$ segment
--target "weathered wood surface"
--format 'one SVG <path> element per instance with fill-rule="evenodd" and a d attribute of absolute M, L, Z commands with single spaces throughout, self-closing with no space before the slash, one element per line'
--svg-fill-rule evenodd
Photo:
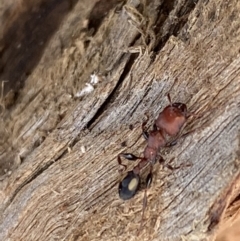
<path fill-rule="evenodd" d="M 1 134 L 0 158 L 6 174 L 2 173 L 0 203 L 0 240 L 194 240 L 213 240 L 227 206 L 236 202 L 239 192 L 240 87 L 240 23 L 239 18 L 240 4 L 238 0 L 225 1 L 221 0 L 199 1 L 191 4 L 187 1 L 153 1 L 149 3 L 110 1 L 84 1 L 69 1 L 68 10 L 57 28 L 44 43 L 41 56 L 30 57 L 22 51 L 20 55 L 26 61 L 36 61 L 36 65 L 27 64 L 22 67 L 16 62 L 13 69 L 9 66 L 16 53 L 11 51 L 14 43 L 9 46 L 3 41 L 1 46 L 6 67 L 2 69 L 1 80 L 9 80 L 10 88 L 6 82 L 6 89 L 13 88 L 16 75 L 11 72 L 18 71 L 22 87 L 15 102 L 5 106 L 7 99 L 3 99 L 0 130 Z M 190 111 L 198 114 L 199 118 L 191 118 L 184 129 L 184 132 L 196 129 L 192 134 L 179 140 L 176 146 L 162 151 L 166 160 L 176 166 L 183 164 L 187 166 L 174 171 L 166 170 L 157 164 L 154 170 L 154 180 L 148 194 L 148 204 L 145 216 L 144 227 L 138 238 L 136 235 L 141 217 L 143 192 L 141 191 L 132 199 L 126 202 L 119 199 L 117 191 L 118 183 L 125 174 L 119 175 L 116 157 L 121 152 L 131 152 L 140 156 L 146 143 L 141 136 L 141 123 L 147 112 L 151 118 L 150 126 L 162 108 L 168 104 L 166 96 L 169 91 L 174 101 L 186 103 Z M 92 93 L 80 98 L 75 97 L 90 81 L 90 76 L 96 72 L 100 79 Z M 54 7 L 55 1 L 50 1 L 54 15 Z M 21 10 L 27 14 L 31 7 Z M 18 18 L 17 12 L 11 19 Z M 129 130 L 129 125 L 134 125 L 133 129 Z M 41 27 L 37 30 L 41 35 Z"/>

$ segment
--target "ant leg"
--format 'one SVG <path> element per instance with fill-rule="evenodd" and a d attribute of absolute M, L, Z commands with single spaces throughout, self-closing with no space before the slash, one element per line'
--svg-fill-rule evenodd
<path fill-rule="evenodd" d="M 178 166 L 173 167 L 172 165 L 168 164 L 164 165 L 169 169 L 173 171 L 174 170 L 175 170 L 186 167 L 189 167 L 193 165 L 189 163 L 190 164 L 182 164 Z"/>
<path fill-rule="evenodd" d="M 175 138 L 175 139 L 171 141 L 166 143 L 164 146 L 166 148 L 174 146 L 177 144 L 177 139 L 179 138 Z"/>
<path fill-rule="evenodd" d="M 197 129 L 201 129 L 200 128 L 197 128 L 193 129 L 183 134 L 182 134 L 181 138 L 184 138 L 196 131 Z"/>
<path fill-rule="evenodd" d="M 1 84 L 1 88 L 0 101 L 0 108 L 1 106 L 3 113 L 5 109 L 4 98 L 4 85 L 7 81 L 8 83 L 8 81 L 3 80 Z"/>
<path fill-rule="evenodd" d="M 138 157 L 130 153 L 120 153 L 118 156 L 117 161 L 118 159 L 118 164 L 124 167 L 124 171 L 125 170 L 127 169 L 127 165 L 122 164 L 122 161 L 121 156 L 126 159 L 130 161 L 134 161 L 138 159 L 143 159 L 140 157 Z"/>
<path fill-rule="evenodd" d="M 186 167 L 192 166 L 192 164 L 191 163 L 185 164 L 181 164 L 178 166 L 173 166 L 167 163 L 167 164 L 164 165 L 164 166 L 173 171 L 174 170 L 175 170 Z M 172 162 L 174 158 L 173 158 L 169 161 Z"/>
<path fill-rule="evenodd" d="M 155 122 L 153 125 L 153 131 L 157 131 L 157 129 L 158 131 L 157 126 Z"/>
<path fill-rule="evenodd" d="M 165 161 L 162 156 L 160 156 L 159 163 L 163 165 L 165 167 L 166 167 L 171 170 L 177 169 L 179 168 L 176 168 L 165 162 Z M 170 162 L 173 160 L 172 158 Z"/>
<path fill-rule="evenodd" d="M 167 95 L 167 97 L 169 102 L 172 107 L 172 102 L 171 97 L 169 92 Z"/>
<path fill-rule="evenodd" d="M 163 157 L 161 155 L 159 159 L 160 160 L 158 160 L 161 165 L 163 165 L 163 167 L 167 167 L 168 169 L 173 170 L 174 169 L 170 164 L 166 163 Z"/>
<path fill-rule="evenodd" d="M 130 153 L 120 153 L 118 156 L 119 159 L 120 157 L 121 156 L 128 160 L 133 161 L 137 160 L 138 159 L 143 159 L 140 157 L 138 157 Z"/>
<path fill-rule="evenodd" d="M 137 236 L 138 234 L 139 236 L 139 234 L 142 229 L 144 216 L 147 205 L 147 190 L 149 189 L 152 182 L 152 179 L 153 175 L 152 170 L 153 166 L 151 165 L 149 174 L 147 175 L 146 182 L 146 187 L 144 191 L 143 206 L 141 219 L 141 223 L 139 228 Z"/>
<path fill-rule="evenodd" d="M 192 117 L 196 119 L 201 118 L 203 114 L 196 113 L 192 112 L 188 112 L 186 118 L 187 119 L 193 118 Z"/>
<path fill-rule="evenodd" d="M 177 167 L 173 167 L 173 166 L 165 162 L 165 161 L 162 156 L 160 156 L 159 163 L 170 170 L 173 170 L 178 169 L 182 166 Z"/>
<path fill-rule="evenodd" d="M 149 117 L 146 113 L 145 115 L 147 116 L 147 120 L 142 123 L 142 134 L 146 141 L 147 139 L 148 141 L 149 134 L 146 130 L 146 125 L 149 119 Z"/>
<path fill-rule="evenodd" d="M 167 144 L 167 147 L 171 147 L 176 145 L 177 143 L 177 139 L 174 140 Z"/>
<path fill-rule="evenodd" d="M 172 140 L 166 143 L 164 147 L 171 147 L 177 144 L 177 143 L 180 138 L 184 138 L 191 134 L 197 130 L 201 128 L 195 128 L 183 134 L 179 133 L 181 134 L 178 135 Z"/>
<path fill-rule="evenodd" d="M 180 169 L 182 167 L 188 167 L 193 165 L 189 163 L 190 164 L 181 164 L 178 166 L 174 167 L 168 163 L 167 164 L 162 156 L 160 156 L 159 163 L 163 165 L 163 166 L 169 168 L 167 169 L 173 170 Z M 170 161 L 170 164 L 174 159 L 173 157 Z"/>
<path fill-rule="evenodd" d="M 159 160 L 158 160 L 160 164 L 162 164 L 163 165 L 165 161 L 163 157 L 161 156 L 159 156 Z"/>
<path fill-rule="evenodd" d="M 145 140 L 148 140 L 149 136 L 149 133 L 145 130 L 145 126 L 147 122 L 143 122 L 142 127 L 142 134 Z"/>
<path fill-rule="evenodd" d="M 197 130 L 201 128 L 195 128 L 183 134 L 178 135 L 175 139 L 167 143 L 166 144 L 164 147 L 171 147 L 177 144 L 177 143 L 180 138 L 184 138 L 191 134 Z"/>
<path fill-rule="evenodd" d="M 137 164 L 139 165 L 137 165 L 133 168 L 133 172 L 136 174 L 139 174 L 142 168 L 144 168 L 149 162 L 146 158 L 142 157 L 143 158 L 137 158 L 142 160 Z"/>

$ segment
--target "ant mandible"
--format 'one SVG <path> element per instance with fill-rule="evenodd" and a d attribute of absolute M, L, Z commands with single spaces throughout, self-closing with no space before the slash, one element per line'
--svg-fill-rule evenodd
<path fill-rule="evenodd" d="M 143 122 L 142 127 L 142 133 L 144 137 L 147 141 L 147 145 L 144 150 L 143 157 L 138 157 L 130 153 L 122 153 L 118 155 L 118 163 L 126 169 L 126 165 L 122 164 L 121 156 L 126 159 L 132 161 L 141 160 L 126 176 L 119 184 L 119 195 L 121 199 L 126 200 L 130 199 L 135 195 L 139 188 L 140 180 L 140 171 L 148 164 L 150 164 L 150 170 L 147 176 L 146 181 L 146 187 L 143 202 L 143 207 L 142 218 L 147 204 L 147 197 L 146 193 L 151 184 L 152 180 L 152 175 L 153 166 L 156 162 L 157 157 L 159 152 L 161 148 L 167 146 L 167 136 L 173 137 L 178 135 L 182 127 L 185 123 L 188 117 L 187 108 L 186 104 L 180 103 L 172 103 L 169 93 L 167 96 L 170 103 L 171 104 L 166 107 L 160 113 L 154 123 L 153 128 L 150 132 L 146 132 L 145 128 L 147 121 Z M 160 163 L 165 160 L 160 156 L 159 161 Z"/>

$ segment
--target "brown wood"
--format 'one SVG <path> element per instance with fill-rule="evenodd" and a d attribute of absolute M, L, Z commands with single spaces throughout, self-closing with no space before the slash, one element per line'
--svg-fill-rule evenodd
<path fill-rule="evenodd" d="M 0 200 L 0 240 L 199 240 L 214 240 L 222 223 L 227 223 L 235 213 L 239 213 L 240 80 L 240 1 L 234 0 L 186 1 L 119 1 L 115 0 L 49 1 L 27 1 L 1 3 L 2 37 L 0 47 L 1 59 L 0 80 L 4 81 L 4 96 L 1 101 L 0 136 L 0 161 L 1 167 Z M 176 146 L 162 150 L 163 157 L 174 166 L 184 165 L 179 169 L 170 171 L 157 164 L 154 169 L 154 179 L 148 194 L 148 205 L 146 209 L 143 229 L 137 238 L 141 217 L 143 191 L 139 191 L 135 197 L 125 202 L 118 198 L 118 184 L 124 175 L 118 173 L 117 155 L 122 152 L 130 152 L 138 156 L 144 151 L 145 142 L 141 135 L 141 125 L 147 112 L 150 117 L 149 126 L 168 102 L 166 93 L 170 93 L 173 101 L 186 103 L 193 116 L 185 126 L 183 133 L 194 130 L 189 136 L 179 139 Z M 91 85 L 95 88 L 90 94 L 79 97 L 93 74 L 99 78 L 99 82 Z"/>

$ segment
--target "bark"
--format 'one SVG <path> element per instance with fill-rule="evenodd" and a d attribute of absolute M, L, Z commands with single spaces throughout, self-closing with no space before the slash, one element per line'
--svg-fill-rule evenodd
<path fill-rule="evenodd" d="M 238 217 L 239 204 L 240 176 L 239 172 L 240 108 L 240 23 L 239 19 L 240 1 L 234 0 L 186 1 L 116 1 L 87 1 L 33 1 L 2 3 L 1 18 L 2 22 L 1 57 L 1 78 L 4 95 L 1 100 L 0 151 L 1 174 L 0 217 L 0 240 L 174 240 L 214 240 L 218 231 L 226 224 L 232 224 Z M 141 134 L 141 125 L 146 113 L 150 116 L 149 129 L 160 111 L 168 104 L 167 93 L 171 95 L 172 101 L 186 103 L 192 115 L 183 130 L 183 134 L 190 131 L 189 136 L 179 138 L 176 145 L 161 151 L 165 161 L 180 169 L 169 170 L 158 164 L 154 168 L 154 180 L 148 192 L 148 203 L 144 217 L 144 224 L 138 237 L 137 234 L 141 220 L 142 202 L 144 193 L 142 189 L 130 201 L 121 201 L 118 196 L 118 184 L 125 175 L 118 172 L 117 155 L 122 152 L 129 152 L 141 156 L 146 143 Z M 94 90 L 88 93 L 82 91 L 88 87 Z M 147 174 L 147 169 L 142 172 L 143 180 Z M 130 163 L 129 170 L 136 164 Z M 90 81 L 97 78 L 98 83 Z"/>

